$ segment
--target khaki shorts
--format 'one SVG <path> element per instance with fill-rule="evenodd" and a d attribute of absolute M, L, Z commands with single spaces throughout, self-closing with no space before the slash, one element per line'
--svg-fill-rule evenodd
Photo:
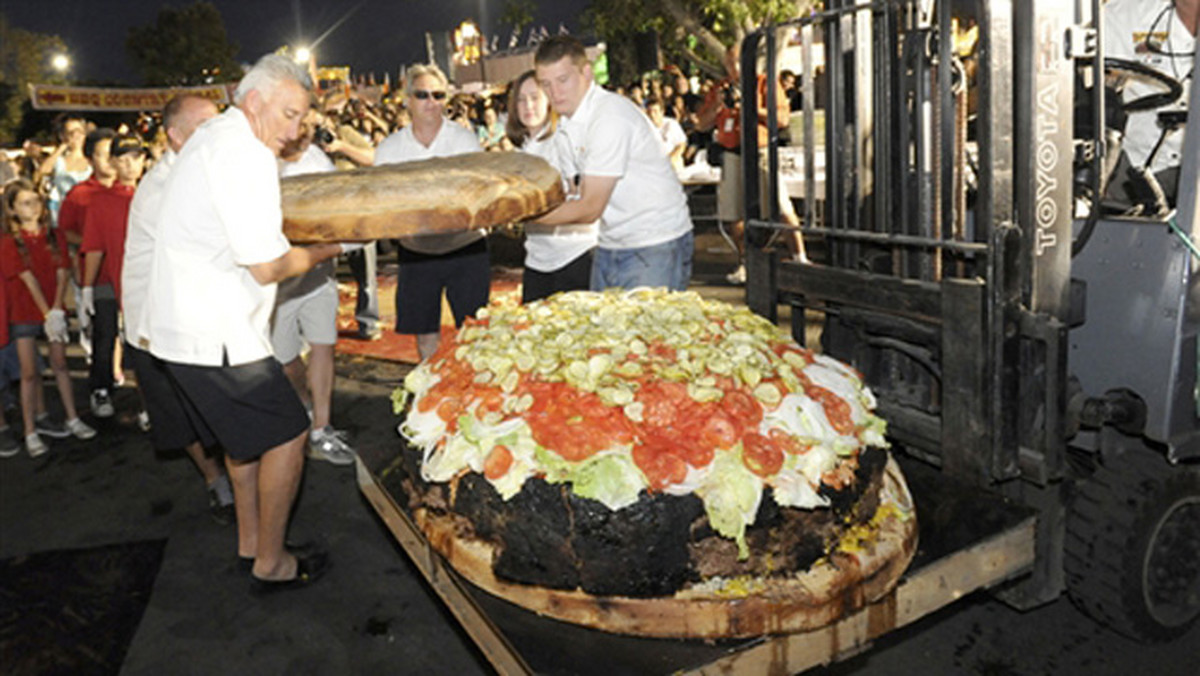
<path fill-rule="evenodd" d="M 743 164 L 741 155 L 726 151 L 722 156 L 722 174 L 717 190 L 718 209 L 717 214 L 720 221 L 733 222 L 742 220 L 744 208 L 744 190 L 741 177 Z M 780 212 L 786 218 L 796 219 L 796 213 L 793 204 L 782 188 L 782 181 L 777 179 L 776 183 Z M 765 152 L 759 155 L 759 180 L 760 204 L 766 204 L 767 176 L 767 168 L 768 158 Z"/>
<path fill-rule="evenodd" d="M 276 306 L 272 320 L 271 341 L 276 358 L 284 365 L 299 357 L 306 342 L 318 345 L 331 345 L 337 342 L 336 320 L 338 305 L 337 285 L 331 281 L 304 296 L 285 300 Z"/>

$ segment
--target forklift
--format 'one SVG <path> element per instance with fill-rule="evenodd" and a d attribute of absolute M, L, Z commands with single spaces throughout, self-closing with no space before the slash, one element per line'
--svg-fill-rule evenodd
<path fill-rule="evenodd" d="M 1191 274 L 1200 256 L 1192 237 L 1200 223 L 1200 120 L 1178 110 L 1183 83 L 1138 63 L 1105 57 L 1100 0 L 828 1 L 820 12 L 759 30 L 746 38 L 741 51 L 743 148 L 747 235 L 747 305 L 775 322 L 780 305 L 790 305 L 794 338 L 804 345 L 809 321 L 820 317 L 820 350 L 857 368 L 875 394 L 896 454 L 951 479 L 994 492 L 1036 513 L 1035 555 L 1029 573 L 993 591 L 1016 609 L 1030 609 L 1066 594 L 1086 614 L 1119 633 L 1145 641 L 1168 641 L 1186 632 L 1200 615 L 1200 439 L 1197 380 L 1200 277 Z M 770 144 L 757 148 L 757 72 L 774 82 L 783 50 L 799 50 L 803 66 L 797 76 L 804 109 L 790 135 L 803 202 L 799 230 L 822 250 L 810 264 L 784 260 L 771 241 L 790 226 L 780 221 L 777 199 L 755 204 L 762 179 L 769 196 L 779 189 L 780 131 L 788 123 L 775 118 L 776 87 L 765 87 Z M 1185 134 L 1177 202 L 1165 208 L 1159 199 L 1133 209 L 1110 205 L 1104 194 L 1115 179 L 1124 113 L 1156 109 L 1163 133 Z M 1127 102 L 1112 85 L 1136 79 L 1158 87 L 1156 94 Z M 1187 109 L 1200 110 L 1200 88 L 1192 86 Z"/>

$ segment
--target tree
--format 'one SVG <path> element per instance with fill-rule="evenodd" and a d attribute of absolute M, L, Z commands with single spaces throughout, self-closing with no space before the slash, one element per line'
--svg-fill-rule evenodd
<path fill-rule="evenodd" d="M 174 86 L 237 81 L 242 75 L 241 68 L 234 59 L 239 47 L 228 40 L 222 17 L 214 5 L 201 1 L 180 9 L 164 6 L 160 11 L 154 23 L 130 28 L 126 43 L 127 51 L 132 61 L 141 73 L 145 84 Z"/>
<path fill-rule="evenodd" d="M 536 4 L 531 0 L 505 0 L 502 13 L 499 19 L 499 25 L 510 27 L 510 31 L 519 35 L 527 27 L 533 23 L 537 9 Z"/>
<path fill-rule="evenodd" d="M 672 61 L 690 63 L 703 72 L 719 77 L 724 77 L 721 58 L 726 47 L 738 44 L 745 35 L 764 23 L 794 18 L 820 4 L 820 0 L 598 0 L 590 5 L 588 19 L 598 36 L 611 43 L 628 43 L 634 34 L 654 30 L 660 37 L 660 44 Z"/>
<path fill-rule="evenodd" d="M 66 53 L 66 45 L 59 36 L 37 33 L 10 26 L 5 16 L 0 13 L 0 144 L 9 145 L 17 141 L 29 99 L 28 85 L 32 83 L 62 84 L 64 75 L 53 70 L 50 65 L 51 56 L 55 53 Z"/>

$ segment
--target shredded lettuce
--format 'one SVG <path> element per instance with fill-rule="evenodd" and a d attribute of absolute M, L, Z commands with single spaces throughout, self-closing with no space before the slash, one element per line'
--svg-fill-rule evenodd
<path fill-rule="evenodd" d="M 741 443 L 730 449 L 717 451 L 712 462 L 713 469 L 707 476 L 705 481 L 696 489 L 696 493 L 703 501 L 710 524 L 716 532 L 737 542 L 740 559 L 745 560 L 750 556 L 745 537 L 745 530 L 755 519 L 762 496 L 762 481 L 747 469 L 742 460 Z"/>
<path fill-rule="evenodd" d="M 640 492 L 647 487 L 647 482 L 641 472 L 636 466 L 628 452 L 623 450 L 602 452 L 589 458 L 578 465 L 570 474 L 568 479 L 572 484 L 572 492 L 581 497 L 593 499 L 605 504 L 608 508 L 615 511 L 631 505 L 638 501 Z"/>

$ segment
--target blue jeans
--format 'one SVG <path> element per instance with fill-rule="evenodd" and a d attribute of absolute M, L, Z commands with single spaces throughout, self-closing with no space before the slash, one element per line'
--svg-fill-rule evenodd
<path fill-rule="evenodd" d="M 689 231 L 677 239 L 653 246 L 630 249 L 595 249 L 590 284 L 591 290 L 601 290 L 612 287 L 629 289 L 641 286 L 654 287 L 664 287 L 676 291 L 686 291 L 691 276 L 694 245 L 694 233 Z"/>

